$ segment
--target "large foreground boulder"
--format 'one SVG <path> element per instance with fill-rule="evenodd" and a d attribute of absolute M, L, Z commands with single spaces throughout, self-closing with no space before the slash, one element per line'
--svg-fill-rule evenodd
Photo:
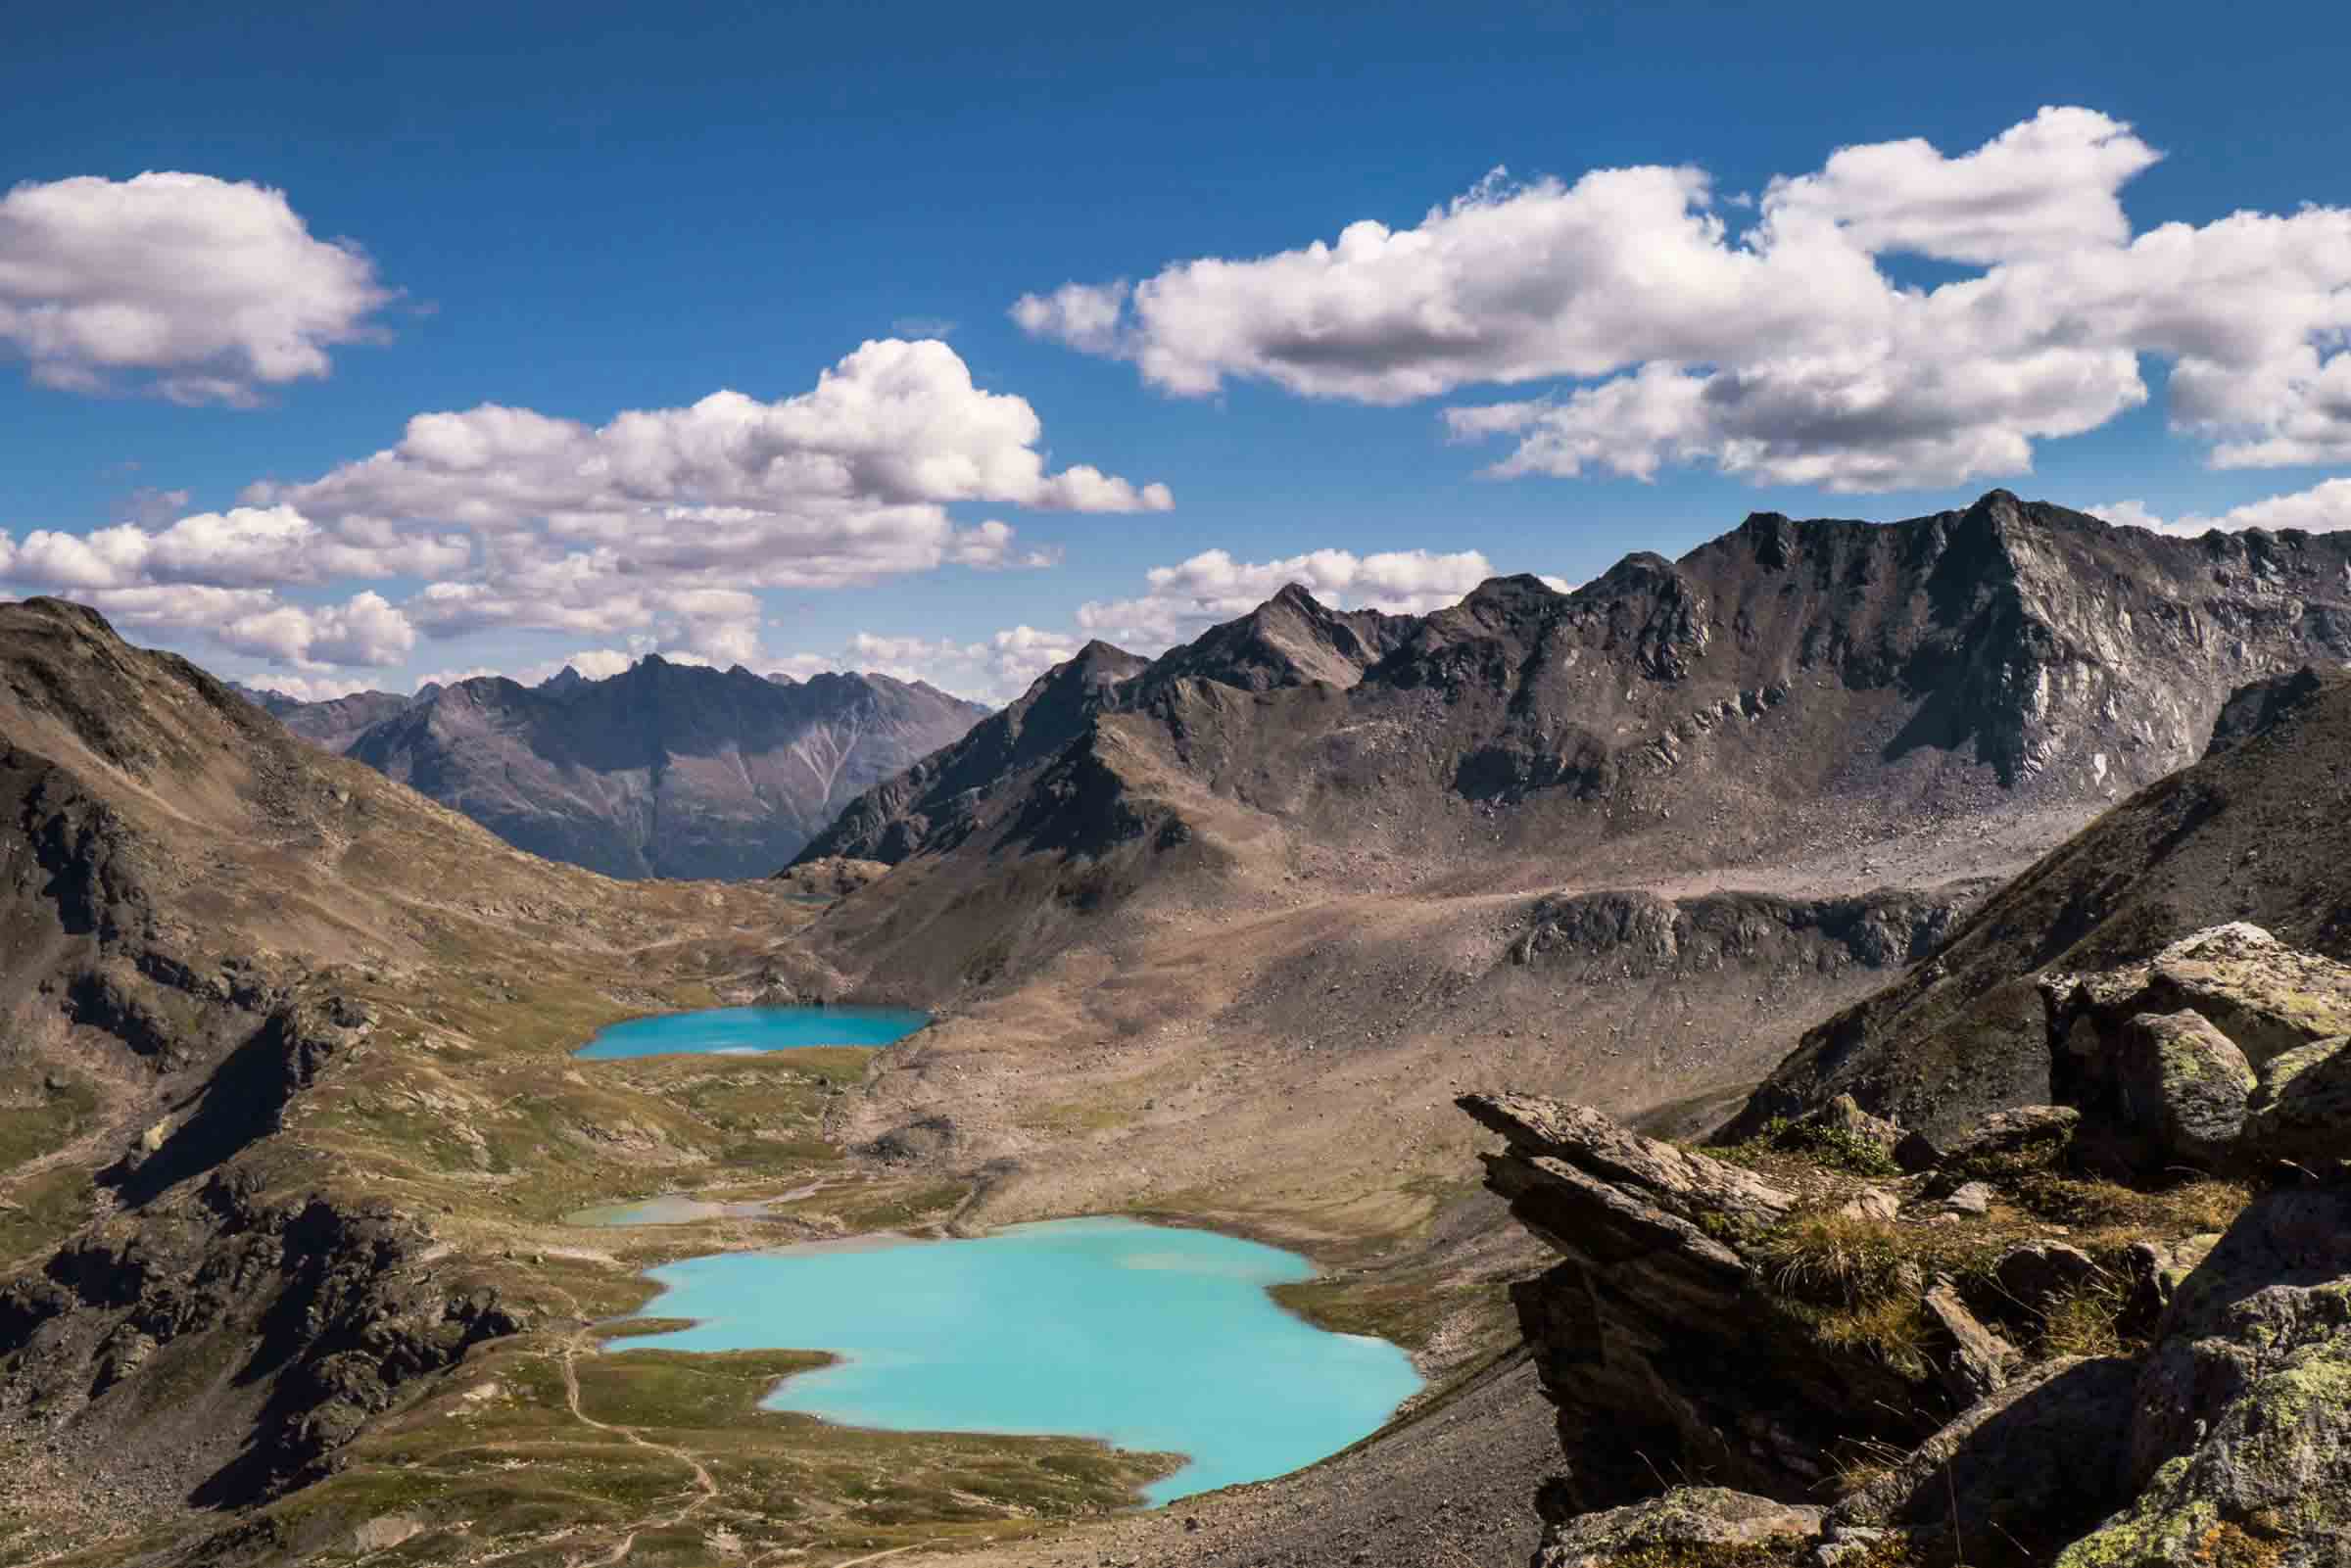
<path fill-rule="evenodd" d="M 2228 1163 L 2243 1125 L 2257 1077 L 2240 1048 L 2200 1013 L 2184 1009 L 2171 1014 L 2138 1014 L 2124 1026 L 2115 1056 L 2121 1108 L 2131 1127 L 2151 1142 L 2158 1160 L 2212 1167 Z"/>
<path fill-rule="evenodd" d="M 2351 1190 L 2299 1188 L 2258 1199 L 2175 1292 L 2156 1349 L 2138 1379 L 2129 1456 L 2136 1501 L 2064 1553 L 2059 1568 L 2205 1568 L 2218 1563 L 2259 1564 L 2263 1568 L 2319 1568 L 2351 1562 Z"/>
<path fill-rule="evenodd" d="M 1881 1476 L 1837 1505 L 1830 1518 L 1842 1525 L 1903 1528 L 1938 1556 L 1966 1561 L 2018 1548 L 2041 1560 L 2093 1525 L 2126 1496 L 2127 1437 L 2136 1382 L 2134 1364 L 2122 1358 L 2061 1357 L 2035 1369 L 1969 1408 Z"/>
<path fill-rule="evenodd" d="M 1513 1215 L 1560 1255 L 1560 1264 L 1511 1291 L 1544 1389 L 1555 1404 L 1567 1464 L 1562 1496 L 1577 1510 L 1611 1509 L 1656 1493 L 1659 1474 L 1702 1479 L 1789 1503 L 1815 1503 L 1832 1475 L 1831 1451 L 1846 1441 L 1877 1443 L 1904 1450 L 2007 1377 L 2015 1355 L 1945 1289 L 1936 1359 L 1890 1357 L 1859 1342 L 1824 1336 L 1773 1287 L 1759 1246 L 1797 1215 L 1797 1196 L 1742 1165 L 1633 1132 L 1594 1109 L 1517 1095 L 1465 1096 L 1461 1107 L 1509 1141 L 1505 1153 L 1485 1156 L 1489 1187 L 1511 1201 Z"/>

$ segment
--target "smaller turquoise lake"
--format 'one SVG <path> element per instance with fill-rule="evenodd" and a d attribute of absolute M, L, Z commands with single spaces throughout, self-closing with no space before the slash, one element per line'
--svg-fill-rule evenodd
<path fill-rule="evenodd" d="M 652 1016 L 624 1022 L 601 1030 L 575 1054 L 582 1059 L 618 1059 L 676 1053 L 752 1053 L 820 1046 L 883 1046 L 908 1035 L 931 1022 L 928 1014 L 904 1009 L 839 1007 L 738 1007 Z"/>
<path fill-rule="evenodd" d="M 644 1314 L 696 1319 L 692 1329 L 629 1340 L 626 1347 L 704 1351 L 786 1349 L 834 1351 L 841 1362 L 783 1380 L 765 1405 L 880 1429 L 1092 1436 L 1128 1450 L 1183 1452 L 1191 1462 L 1147 1490 L 1152 1503 L 1295 1471 L 1375 1431 L 1422 1382 L 1402 1350 L 1383 1340 L 1327 1333 L 1279 1307 L 1267 1287 L 1313 1277 L 1313 1266 L 1298 1255 L 1221 1234 L 1102 1217 L 1015 1225 L 979 1239 L 832 1243 L 692 1259 L 650 1271 L 664 1290 Z"/>

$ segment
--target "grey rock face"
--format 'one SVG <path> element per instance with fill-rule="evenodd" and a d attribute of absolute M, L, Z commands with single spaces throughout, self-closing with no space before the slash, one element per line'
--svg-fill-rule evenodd
<path fill-rule="evenodd" d="M 1993 1268 L 1993 1281 L 2000 1296 L 2027 1313 L 2039 1315 L 2053 1303 L 2099 1280 L 2104 1272 L 2086 1252 L 2063 1242 L 2043 1241 L 2020 1245 L 2003 1256 Z"/>
<path fill-rule="evenodd" d="M 1947 1164 L 1957 1165 L 1981 1159 L 2014 1156 L 2036 1149 L 2054 1149 L 2069 1141 L 2081 1119 L 2081 1111 L 2071 1106 L 2021 1106 L 1989 1114 L 1941 1140 L 1922 1133 L 1906 1134 L 1894 1152 L 1904 1168 L 1914 1172 Z"/>
<path fill-rule="evenodd" d="M 1947 1536 L 1954 1517 L 1961 1523 L 1960 1548 L 2006 1545 L 2011 1541 L 2045 1552 L 2073 1540 L 2124 1497 L 2126 1441 L 2135 1390 L 2134 1369 L 2127 1359 L 2062 1357 L 2036 1368 L 1967 1409 L 1886 1473 L 1833 1509 L 1832 1523 L 1873 1527 L 1904 1526 L 1924 1536 Z"/>

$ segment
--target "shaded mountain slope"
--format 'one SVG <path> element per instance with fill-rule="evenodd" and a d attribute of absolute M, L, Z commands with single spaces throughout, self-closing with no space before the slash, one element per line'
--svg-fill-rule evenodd
<path fill-rule="evenodd" d="M 2351 853 L 2351 677 L 2307 669 L 2247 687 L 2227 702 L 2208 757 L 2132 796 L 2006 887 L 1958 930 L 1937 962 L 1811 1030 L 1758 1092 L 1738 1127 L 1848 1091 L 1865 1105 L 1931 1132 L 1949 1131 L 1987 1109 L 2050 1100 L 2050 1022 L 2038 979 L 2047 974 L 2108 968 L 2144 959 L 2183 932 L 2240 919 L 2268 928 L 2288 944 L 2340 958 L 2351 955 L 2351 887 L 2341 871 Z"/>
<path fill-rule="evenodd" d="M 544 1307 L 499 1252 L 497 1221 L 576 1182 L 625 1184 L 647 1156 L 706 1158 L 741 1139 L 625 1088 L 565 1081 L 566 1053 L 598 1023 L 793 963 L 780 937 L 799 917 L 768 884 L 637 887 L 518 854 L 476 825 L 360 765 L 314 749 L 185 660 L 125 645 L 92 610 L 40 598 L 0 606 L 0 1436 L 36 1431 L 33 1467 L 0 1465 L 0 1539 L 15 1551 L 32 1530 L 49 1550 L 80 1529 L 175 1528 L 190 1508 L 235 1508 L 315 1476 L 366 1422 L 476 1345 L 522 1329 Z M 624 1151 L 582 1127 L 659 1126 L 660 1142 Z M 627 1270 L 590 1288 L 632 1294 Z"/>
<path fill-rule="evenodd" d="M 676 664 L 649 655 L 622 674 L 591 683 L 570 672 L 534 688 L 488 676 L 430 689 L 348 740 L 348 754 L 480 822 L 516 847 L 617 877 L 729 878 L 764 874 L 794 854 L 844 803 L 969 729 L 986 710 L 930 688 L 879 676 L 823 674 L 806 681 Z M 287 718 L 298 731 L 328 722 L 308 709 Z"/>

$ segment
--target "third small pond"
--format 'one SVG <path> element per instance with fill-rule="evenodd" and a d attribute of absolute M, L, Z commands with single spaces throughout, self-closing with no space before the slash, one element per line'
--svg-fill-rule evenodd
<path fill-rule="evenodd" d="M 765 1404 L 871 1428 L 1092 1436 L 1128 1450 L 1180 1452 L 1189 1462 L 1147 1490 L 1151 1503 L 1297 1470 L 1375 1431 L 1421 1383 L 1405 1353 L 1383 1340 L 1324 1332 L 1277 1306 L 1268 1287 L 1313 1277 L 1313 1265 L 1295 1254 L 1215 1232 L 1157 1226 L 1116 1216 L 1018 1224 L 976 1239 L 877 1238 L 693 1258 L 651 1271 L 663 1290 L 644 1315 L 694 1319 L 693 1328 L 629 1341 L 631 1347 L 711 1352 L 760 1348 L 833 1351 L 840 1361 L 782 1381 Z"/>
<path fill-rule="evenodd" d="M 575 1054 L 582 1059 L 618 1059 L 675 1053 L 745 1054 L 817 1046 L 885 1046 L 930 1023 L 929 1014 L 905 1009 L 853 1007 L 758 1007 L 753 1006 L 663 1014 L 630 1020 L 601 1030 Z"/>

